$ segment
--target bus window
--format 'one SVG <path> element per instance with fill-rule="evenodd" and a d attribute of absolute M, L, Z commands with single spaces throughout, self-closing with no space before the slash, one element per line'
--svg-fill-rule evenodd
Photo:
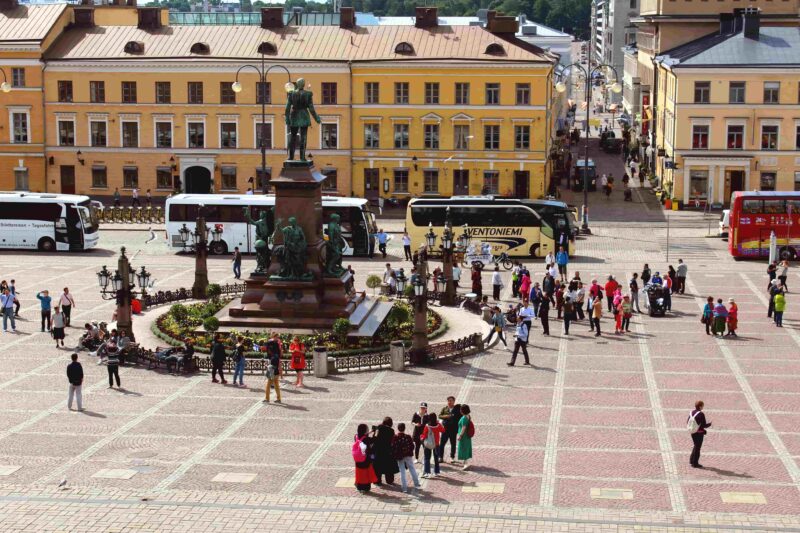
<path fill-rule="evenodd" d="M 540 226 L 540 219 L 529 209 L 521 207 L 512 208 L 497 210 L 496 214 L 495 226 L 534 227 Z"/>
<path fill-rule="evenodd" d="M 429 223 L 433 223 L 434 226 L 443 226 L 445 219 L 445 208 L 441 206 L 415 206 L 412 207 L 411 215 L 414 225 L 419 226 L 428 226 Z M 453 216 L 453 225 L 460 225 L 464 222 L 455 222 L 455 216 Z M 451 209 L 451 214 L 455 215 L 452 211 Z"/>
<path fill-rule="evenodd" d="M 786 207 L 791 209 L 791 214 L 794 215 L 800 215 L 800 200 L 788 200 L 786 201 L 787 205 L 788 206 Z"/>
<path fill-rule="evenodd" d="M 764 202 L 764 214 L 785 214 L 786 212 L 784 200 L 780 199 L 765 199 Z"/>
<path fill-rule="evenodd" d="M 234 222 L 241 223 L 245 222 L 243 211 L 244 205 L 223 205 L 218 208 L 219 217 L 212 219 L 214 222 L 229 223 Z"/>
<path fill-rule="evenodd" d="M 742 203 L 742 211 L 747 214 L 758 214 L 762 212 L 762 201 L 759 199 L 744 199 Z"/>
<path fill-rule="evenodd" d="M 93 218 L 88 208 L 84 207 L 78 207 L 78 211 L 84 228 L 84 233 L 89 234 L 96 232 L 97 228 L 93 221 Z"/>

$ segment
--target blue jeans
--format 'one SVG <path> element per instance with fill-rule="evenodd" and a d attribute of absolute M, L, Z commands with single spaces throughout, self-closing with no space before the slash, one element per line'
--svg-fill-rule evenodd
<path fill-rule="evenodd" d="M 241 277 L 241 263 L 234 262 L 233 265 L 233 271 L 234 275 L 237 279 Z"/>
<path fill-rule="evenodd" d="M 415 488 L 419 488 L 420 484 L 414 464 L 413 456 L 409 456 L 397 461 L 401 480 L 401 486 L 403 491 L 407 490 L 406 468 L 409 471 Z"/>
<path fill-rule="evenodd" d="M 10 317 L 11 322 L 11 326 L 14 331 L 16 328 L 15 323 L 15 319 L 13 311 L 13 307 L 4 307 L 3 310 L 3 330 L 6 331 L 7 329 L 7 322 Z"/>
<path fill-rule="evenodd" d="M 774 320 L 776 325 L 782 327 L 782 323 L 783 311 L 774 311 Z"/>
<path fill-rule="evenodd" d="M 236 384 L 238 375 L 239 379 L 239 384 L 243 386 L 243 379 L 246 361 L 244 357 L 239 361 L 237 362 L 235 367 L 233 379 L 233 383 Z"/>
<path fill-rule="evenodd" d="M 430 464 L 432 454 L 434 459 L 434 473 L 439 475 L 440 471 L 440 464 L 439 457 L 438 453 L 433 453 L 434 450 L 424 448 L 424 474 L 431 474 Z"/>

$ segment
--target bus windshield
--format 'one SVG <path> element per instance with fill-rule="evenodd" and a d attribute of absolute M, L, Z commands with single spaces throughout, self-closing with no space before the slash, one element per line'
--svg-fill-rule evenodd
<path fill-rule="evenodd" d="M 78 210 L 84 229 L 84 233 L 89 234 L 96 232 L 98 228 L 97 223 L 89 209 L 85 207 L 79 206 Z"/>

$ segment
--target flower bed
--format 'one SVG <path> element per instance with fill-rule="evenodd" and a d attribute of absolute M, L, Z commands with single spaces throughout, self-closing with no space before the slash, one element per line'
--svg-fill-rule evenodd
<path fill-rule="evenodd" d="M 325 346 L 331 356 L 356 355 L 388 350 L 388 341 L 393 340 L 410 340 L 413 332 L 413 310 L 406 302 L 395 302 L 394 307 L 387 318 L 372 338 L 360 338 L 354 341 L 348 340 L 334 331 L 307 335 L 296 335 L 308 346 Z M 205 303 L 197 303 L 188 305 L 178 304 L 173 305 L 168 312 L 160 316 L 153 324 L 151 330 L 159 338 L 170 345 L 179 346 L 187 339 L 192 339 L 198 352 L 209 353 L 213 337 L 212 333 L 200 334 L 194 332 L 204 324 L 208 326 L 212 317 L 228 303 L 224 300 L 210 300 Z M 247 330 L 234 330 L 224 334 L 227 344 L 233 347 L 235 337 L 242 336 L 249 351 L 245 353 L 249 357 L 261 357 L 262 353 L 251 350 L 255 344 L 262 347 L 271 334 L 251 332 Z M 428 339 L 436 338 L 446 332 L 447 326 L 440 315 L 429 309 L 427 319 Z M 291 333 L 280 333 L 280 339 L 284 346 L 288 346 L 295 335 Z"/>

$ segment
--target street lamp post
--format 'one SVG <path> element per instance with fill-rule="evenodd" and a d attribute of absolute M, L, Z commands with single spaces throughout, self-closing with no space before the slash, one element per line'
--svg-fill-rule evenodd
<path fill-rule="evenodd" d="M 284 86 L 286 93 L 294 91 L 295 86 L 291 79 L 291 75 L 289 71 L 285 66 L 278 64 L 271 65 L 267 69 L 265 66 L 265 53 L 273 46 L 269 43 L 263 42 L 258 48 L 261 55 L 261 63 L 260 67 L 252 64 L 246 64 L 239 68 L 236 73 L 236 80 L 231 86 L 232 90 L 237 94 L 241 92 L 243 88 L 241 82 L 239 82 L 239 75 L 242 70 L 248 68 L 254 69 L 257 73 L 259 77 L 258 87 L 262 88 L 260 95 L 257 87 L 256 96 L 260 100 L 261 106 L 261 134 L 259 144 L 261 156 L 261 180 L 265 180 L 266 176 L 266 152 L 267 148 L 265 143 L 267 128 L 268 126 L 266 121 L 267 87 L 266 83 L 268 72 L 274 68 L 283 69 L 287 74 L 289 80 Z M 265 192 L 266 182 L 261 183 L 262 192 Z"/>
<path fill-rule="evenodd" d="M 412 335 L 412 350 L 420 350 L 424 349 L 428 346 L 427 329 L 427 283 L 420 274 L 414 274 L 411 279 L 411 283 L 414 288 L 415 301 L 414 302 L 414 327 Z"/>
<path fill-rule="evenodd" d="M 580 70 L 583 74 L 585 78 L 585 88 L 586 118 L 584 130 L 585 132 L 585 151 L 583 171 L 583 186 L 584 200 L 582 222 L 581 230 L 585 233 L 591 233 L 588 221 L 588 188 L 589 184 L 588 171 L 589 149 L 589 122 L 591 110 L 591 88 L 593 75 L 598 72 L 605 75 L 605 70 L 610 69 L 614 74 L 614 78 L 607 81 L 611 91 L 615 93 L 621 92 L 622 88 L 618 81 L 619 77 L 617 71 L 613 66 L 606 64 L 600 64 L 589 70 L 577 62 L 565 67 L 561 72 L 561 77 L 565 77 L 567 71 L 574 67 Z M 564 93 L 567 87 L 564 81 L 559 81 L 555 87 L 557 92 Z"/>
<path fill-rule="evenodd" d="M 4 70 L 0 68 L 0 73 L 2 73 L 3 77 L 3 81 L 0 85 L 0 90 L 4 93 L 9 93 L 12 89 L 12 85 L 8 82 L 6 74 Z"/>
<path fill-rule="evenodd" d="M 455 305 L 456 290 L 455 289 L 455 282 L 453 278 L 453 264 L 454 236 L 450 216 L 450 210 L 449 206 L 446 210 L 445 225 L 442 237 L 442 249 L 443 271 L 444 285 L 443 290 L 440 294 L 440 304 L 450 306 Z"/>
<path fill-rule="evenodd" d="M 203 212 L 204 205 L 200 205 L 198 209 L 198 215 L 196 219 L 195 231 L 192 233 L 185 223 L 179 231 L 179 235 L 185 251 L 187 247 L 194 249 L 196 261 L 195 272 L 195 278 L 192 290 L 192 294 L 194 298 L 199 299 L 205 298 L 207 288 L 209 283 L 208 278 L 207 256 L 208 254 L 208 240 L 210 236 L 214 242 L 220 242 L 223 231 L 217 227 L 210 231 L 206 224 L 205 218 Z M 193 242 L 189 242 L 190 237 Z"/>
<path fill-rule="evenodd" d="M 131 303 L 137 293 L 133 290 L 137 281 L 143 296 L 150 278 L 150 274 L 143 266 L 138 274 L 131 265 L 125 253 L 126 249 L 122 247 L 117 269 L 113 275 L 104 265 L 97 275 L 102 298 L 106 300 L 116 299 L 117 306 L 116 315 L 117 330 L 126 331 L 131 340 L 135 341 L 132 325 Z"/>

